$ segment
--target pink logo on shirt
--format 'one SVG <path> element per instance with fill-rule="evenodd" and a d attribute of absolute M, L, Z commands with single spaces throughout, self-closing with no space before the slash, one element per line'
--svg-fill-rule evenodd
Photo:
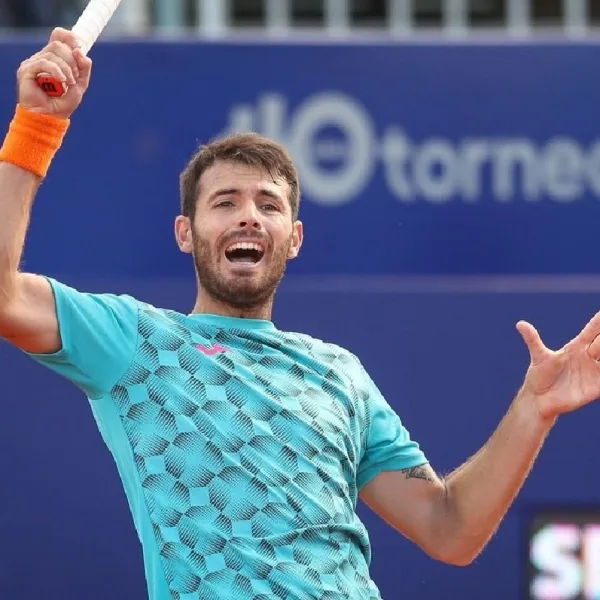
<path fill-rule="evenodd" d="M 221 353 L 231 351 L 225 347 L 220 345 L 206 346 L 198 344 L 195 347 L 203 353 L 208 356 L 212 356 Z"/>

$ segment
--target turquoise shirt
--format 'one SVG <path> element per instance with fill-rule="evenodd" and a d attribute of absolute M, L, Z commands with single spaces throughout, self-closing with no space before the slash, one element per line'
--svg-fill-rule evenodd
<path fill-rule="evenodd" d="M 127 296 L 83 293 L 51 279 L 56 299 L 62 346 L 56 354 L 30 356 L 78 386 L 87 396 L 99 430 L 116 463 L 142 546 L 149 600 L 265 600 L 269 599 L 376 600 L 381 596 L 369 573 L 371 550 L 367 531 L 355 512 L 359 490 L 381 471 L 403 469 L 425 464 L 426 458 L 355 356 L 344 349 L 303 334 L 279 331 L 272 322 L 210 315 L 187 315 L 154 307 Z"/>

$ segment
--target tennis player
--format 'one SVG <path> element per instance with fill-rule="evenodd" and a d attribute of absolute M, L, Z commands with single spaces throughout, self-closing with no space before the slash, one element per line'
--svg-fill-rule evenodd
<path fill-rule="evenodd" d="M 58 28 L 41 51 L 24 62 L 18 70 L 18 102 L 0 153 L 0 335 L 40 363 L 69 380 L 87 396 L 94 416 L 122 480 L 142 547 L 150 600 L 377 599 L 381 596 L 370 575 L 371 553 L 368 534 L 355 511 L 359 498 L 431 557 L 453 565 L 468 565 L 482 552 L 521 487 L 558 416 L 591 402 L 600 395 L 600 313 L 571 341 L 557 352 L 546 348 L 533 326 L 523 321 L 516 325 L 530 352 L 530 366 L 505 418 L 483 448 L 450 476 L 440 478 L 355 356 L 342 348 L 301 334 L 280 331 L 271 320 L 272 301 L 288 261 L 298 257 L 304 235 L 298 216 L 299 188 L 297 173 L 286 151 L 273 141 L 251 134 L 219 139 L 199 149 L 181 176 L 182 214 L 174 224 L 179 248 L 193 257 L 198 283 L 197 299 L 189 315 L 157 308 L 125 295 L 84 293 L 48 277 L 20 272 L 19 267 L 33 199 L 67 133 L 71 118 L 89 86 L 92 62 L 77 49 L 72 33 Z M 63 99 L 49 99 L 34 82 L 40 71 L 54 75 L 71 86 Z"/>

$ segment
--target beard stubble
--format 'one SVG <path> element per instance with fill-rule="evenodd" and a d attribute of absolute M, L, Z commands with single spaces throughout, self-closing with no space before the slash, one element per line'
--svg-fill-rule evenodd
<path fill-rule="evenodd" d="M 211 247 L 210 243 L 195 232 L 193 236 L 194 250 L 193 256 L 199 282 L 204 292 L 215 300 L 239 310 L 255 309 L 271 301 L 285 273 L 287 265 L 287 257 L 292 240 L 292 236 L 280 247 L 275 249 L 267 248 L 263 261 L 268 261 L 267 265 L 262 267 L 264 272 L 258 277 L 252 274 L 236 275 L 223 273 L 220 267 L 227 260 L 224 256 L 220 256 Z"/>

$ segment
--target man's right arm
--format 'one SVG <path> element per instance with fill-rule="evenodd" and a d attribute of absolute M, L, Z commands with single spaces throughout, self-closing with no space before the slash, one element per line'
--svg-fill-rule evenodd
<path fill-rule="evenodd" d="M 29 353 L 46 354 L 54 353 L 60 350 L 62 345 L 58 322 L 54 297 L 50 284 L 47 279 L 36 275 L 28 274 L 18 274 L 13 285 L 13 297 L 7 302 L 0 305 L 0 336 L 17 347 Z M 3 178 L 0 173 L 0 185 Z"/>
<path fill-rule="evenodd" d="M 22 63 L 17 73 L 18 91 L 18 107 L 0 154 L 0 336 L 27 352 L 43 354 L 55 352 L 62 348 L 54 295 L 50 284 L 46 278 L 20 272 L 19 268 L 34 199 L 54 155 L 60 146 L 69 125 L 69 119 L 80 103 L 89 84 L 92 62 L 78 50 L 75 35 L 65 29 L 56 29 L 52 34 L 48 44 L 38 53 Z M 37 86 L 36 77 L 43 71 L 66 83 L 69 91 L 61 98 L 50 98 Z"/>

